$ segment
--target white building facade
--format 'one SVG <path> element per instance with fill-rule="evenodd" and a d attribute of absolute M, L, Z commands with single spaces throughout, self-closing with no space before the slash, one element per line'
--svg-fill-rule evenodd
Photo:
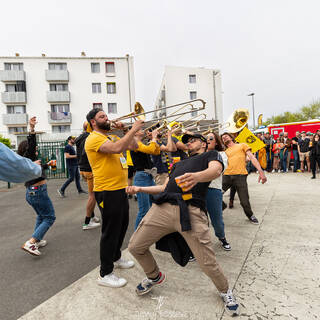
<path fill-rule="evenodd" d="M 203 99 L 206 103 L 206 107 L 204 111 L 199 111 L 200 114 L 205 113 L 207 117 L 206 120 L 218 120 L 221 124 L 223 120 L 222 94 L 221 81 L 221 72 L 213 69 L 184 67 L 166 66 L 159 93 L 156 100 L 156 109 L 167 106 L 174 105 L 179 103 L 196 99 Z M 166 113 L 167 115 L 173 112 L 176 108 L 167 109 Z M 166 115 L 159 112 L 158 117 L 164 116 Z M 200 104 L 196 104 L 195 107 L 200 106 Z"/>
<path fill-rule="evenodd" d="M 29 118 L 36 115 L 38 123 L 36 127 L 40 141 L 63 140 L 70 135 L 79 135 L 82 130 L 82 126 L 90 109 L 102 106 L 111 120 L 132 112 L 135 102 L 135 93 L 133 59 L 128 55 L 124 57 L 86 57 L 83 52 L 81 57 L 22 57 L 18 56 L 12 57 L 0 57 L 0 85 L 1 99 L 0 108 L 1 112 L 0 131 L 1 135 L 11 140 L 12 144 L 16 146 L 20 141 L 26 139 L 27 125 Z"/>

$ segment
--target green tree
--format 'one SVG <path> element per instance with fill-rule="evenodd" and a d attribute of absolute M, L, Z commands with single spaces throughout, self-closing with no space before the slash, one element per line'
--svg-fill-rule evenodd
<path fill-rule="evenodd" d="M 308 105 L 301 107 L 299 111 L 294 113 L 290 112 L 287 111 L 279 115 L 273 116 L 272 117 L 267 119 L 263 124 L 265 125 L 281 123 L 287 123 L 301 121 L 305 121 L 315 119 L 320 119 L 320 100 L 315 100 Z"/>
<path fill-rule="evenodd" d="M 4 144 L 10 148 L 11 148 L 11 143 L 10 139 L 4 138 L 1 134 L 0 137 L 0 142 Z"/>

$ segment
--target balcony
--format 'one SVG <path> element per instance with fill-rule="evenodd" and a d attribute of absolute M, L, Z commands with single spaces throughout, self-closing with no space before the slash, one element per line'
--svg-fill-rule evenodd
<path fill-rule="evenodd" d="M 70 92 L 68 91 L 48 91 L 47 94 L 47 100 L 49 103 L 64 102 L 70 102 Z"/>
<path fill-rule="evenodd" d="M 48 120 L 49 124 L 60 124 L 71 123 L 72 121 L 71 113 L 69 112 L 48 112 Z"/>
<path fill-rule="evenodd" d="M 26 81 L 26 76 L 25 71 L 21 70 L 1 70 L 0 73 L 0 80 L 4 82 L 25 81 Z"/>
<path fill-rule="evenodd" d="M 46 70 L 45 72 L 46 80 L 49 82 L 69 81 L 69 74 L 67 70 Z"/>
<path fill-rule="evenodd" d="M 28 114 L 3 114 L 2 116 L 3 124 L 6 125 L 26 125 L 28 121 Z"/>
<path fill-rule="evenodd" d="M 2 95 L 2 102 L 5 104 L 25 104 L 27 101 L 26 96 L 26 92 L 4 92 L 0 95 Z"/>

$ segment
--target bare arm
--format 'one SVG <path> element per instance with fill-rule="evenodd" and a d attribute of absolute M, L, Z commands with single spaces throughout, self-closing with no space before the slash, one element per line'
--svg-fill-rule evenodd
<path fill-rule="evenodd" d="M 172 132 L 170 131 L 168 131 L 167 139 L 167 143 L 166 145 L 162 145 L 160 146 L 160 150 L 166 152 L 173 152 L 177 151 L 177 149 L 176 145 L 173 140 L 172 137 Z"/>
<path fill-rule="evenodd" d="M 136 139 L 134 136 L 134 138 L 130 143 L 128 147 L 129 150 L 136 150 L 138 148 L 138 144 Z"/>
<path fill-rule="evenodd" d="M 104 153 L 118 154 L 128 149 L 129 146 L 132 141 L 133 140 L 136 133 L 138 131 L 142 128 L 143 122 L 142 120 L 137 120 L 133 125 L 131 129 L 125 135 L 125 136 L 120 139 L 116 142 L 111 142 L 113 141 L 108 140 L 101 145 L 99 149 L 99 152 Z"/>
<path fill-rule="evenodd" d="M 168 177 L 163 185 L 151 186 L 147 187 L 129 186 L 126 188 L 126 192 L 129 194 L 134 194 L 140 192 L 146 193 L 149 194 L 156 194 L 160 193 L 164 191 L 167 184 L 169 180 L 169 178 Z"/>
<path fill-rule="evenodd" d="M 188 149 L 186 145 L 179 141 L 175 143 L 175 144 L 177 148 L 178 149 L 186 152 L 187 150 L 188 152 Z"/>
<path fill-rule="evenodd" d="M 183 188 L 187 191 L 193 188 L 197 183 L 204 182 L 208 182 L 213 180 L 220 176 L 222 172 L 222 164 L 218 161 L 214 160 L 209 162 L 208 167 L 208 168 L 202 171 L 191 173 L 186 173 L 183 175 L 179 177 L 181 185 L 182 184 L 183 184 Z"/>
<path fill-rule="evenodd" d="M 258 182 L 260 182 L 261 181 L 263 185 L 267 180 L 267 179 L 260 165 L 260 164 L 256 158 L 249 149 L 248 151 L 246 151 L 247 156 L 257 170 L 258 170 L 259 174 L 259 178 Z"/>

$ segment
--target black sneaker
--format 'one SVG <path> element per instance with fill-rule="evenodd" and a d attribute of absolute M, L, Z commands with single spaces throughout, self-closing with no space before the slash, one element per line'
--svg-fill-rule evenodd
<path fill-rule="evenodd" d="M 64 192 L 61 191 L 61 189 L 58 189 L 57 192 L 61 198 L 65 198 L 65 196 Z"/>
<path fill-rule="evenodd" d="M 189 262 L 195 262 L 196 260 L 197 259 L 193 256 L 190 256 L 189 258 Z"/>
<path fill-rule="evenodd" d="M 229 208 L 232 209 L 234 207 L 233 200 L 230 200 L 229 203 Z"/>
<path fill-rule="evenodd" d="M 229 251 L 231 250 L 231 246 L 230 245 L 224 237 L 223 239 L 219 239 L 219 242 L 220 240 L 222 246 L 224 250 Z"/>
<path fill-rule="evenodd" d="M 80 190 L 79 192 L 78 190 L 78 194 L 87 194 L 89 193 L 84 190 Z"/>
<path fill-rule="evenodd" d="M 249 218 L 249 221 L 254 224 L 259 224 L 259 222 L 257 218 L 253 215 Z"/>

